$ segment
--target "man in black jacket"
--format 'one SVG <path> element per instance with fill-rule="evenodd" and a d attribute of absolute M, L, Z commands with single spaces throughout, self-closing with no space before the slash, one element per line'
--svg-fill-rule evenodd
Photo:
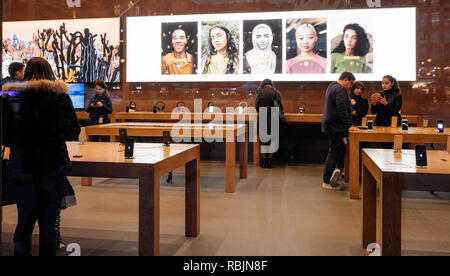
<path fill-rule="evenodd" d="M 14 62 L 9 65 L 8 70 L 10 76 L 5 78 L 1 81 L 1 86 L 2 86 L 7 83 L 10 82 L 22 81 L 24 77 L 25 69 L 25 65 L 22 63 L 18 62 Z"/>
<path fill-rule="evenodd" d="M 352 109 L 349 94 L 352 86 L 355 81 L 355 78 L 353 74 L 345 71 L 340 77 L 338 82 L 334 82 L 329 85 L 326 94 L 326 98 L 322 122 L 322 132 L 328 134 L 329 140 L 329 152 L 326 160 L 323 178 L 323 188 L 333 190 L 341 190 L 341 186 L 338 184 L 344 165 L 348 132 L 349 131 L 358 131 L 357 127 L 352 127 Z"/>

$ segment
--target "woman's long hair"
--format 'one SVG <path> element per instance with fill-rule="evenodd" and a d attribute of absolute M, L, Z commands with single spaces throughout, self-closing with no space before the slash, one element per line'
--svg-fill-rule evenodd
<path fill-rule="evenodd" d="M 49 80 L 53 81 L 57 79 L 56 78 L 52 69 L 48 61 L 40 57 L 34 57 L 28 61 L 26 68 L 24 77 L 24 81 L 35 80 Z"/>
<path fill-rule="evenodd" d="M 357 56 L 366 56 L 370 49 L 370 43 L 367 35 L 365 31 L 359 24 L 355 23 L 351 24 L 349 24 L 344 27 L 343 34 L 349 29 L 354 30 L 357 34 L 357 42 L 354 51 L 354 55 Z M 337 47 L 331 52 L 333 53 L 345 53 L 346 49 L 344 41 L 344 36 L 343 36 L 341 41 Z"/>
<path fill-rule="evenodd" d="M 203 52 L 202 57 L 205 61 L 204 69 L 203 70 L 203 74 L 207 74 L 211 60 L 211 56 L 217 54 L 217 52 L 211 41 L 211 32 L 214 28 L 218 28 L 223 30 L 226 34 L 227 38 L 227 46 L 226 44 L 228 55 L 229 61 L 227 67 L 226 74 L 233 74 L 238 67 L 239 61 L 239 53 L 234 40 L 233 36 L 227 27 L 218 24 L 212 27 L 209 31 L 209 35 L 208 44 Z"/>
<path fill-rule="evenodd" d="M 395 83 L 394 84 L 392 88 L 392 90 L 399 93 L 400 95 L 401 93 L 401 91 L 400 86 L 398 82 L 394 77 L 390 75 L 387 75 L 383 77 L 383 79 L 388 78 L 391 83 Z"/>

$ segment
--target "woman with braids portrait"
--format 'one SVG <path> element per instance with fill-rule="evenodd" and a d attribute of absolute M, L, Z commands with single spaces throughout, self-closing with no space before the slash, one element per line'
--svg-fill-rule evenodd
<path fill-rule="evenodd" d="M 202 74 L 237 74 L 239 69 L 239 51 L 234 40 L 233 35 L 227 27 L 223 25 L 217 24 L 212 27 L 209 31 L 209 35 L 208 42 L 202 54 Z"/>

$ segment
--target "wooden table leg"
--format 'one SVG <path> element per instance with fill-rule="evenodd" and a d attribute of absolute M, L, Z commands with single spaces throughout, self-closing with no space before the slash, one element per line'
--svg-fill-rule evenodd
<path fill-rule="evenodd" d="M 139 186 L 139 256 L 159 256 L 160 240 L 160 192 L 159 173 L 155 171 L 154 166 L 151 165 L 147 166 L 140 167 Z"/>
<path fill-rule="evenodd" d="M 92 186 L 92 178 L 90 177 L 82 177 L 81 180 L 81 184 L 83 187 L 87 187 Z"/>
<path fill-rule="evenodd" d="M 256 140 L 257 141 L 253 142 L 253 163 L 255 166 L 259 166 L 260 158 L 260 147 L 259 138 L 260 137 L 256 136 Z"/>
<path fill-rule="evenodd" d="M 233 141 L 227 141 L 226 144 L 226 192 L 229 193 L 234 193 L 235 191 L 235 178 L 236 156 L 236 143 L 233 139 Z"/>
<path fill-rule="evenodd" d="M 248 133 L 246 130 L 245 135 L 245 141 L 239 143 L 240 159 L 240 178 L 242 179 L 246 179 L 248 176 L 248 142 L 247 144 L 248 138 Z"/>
<path fill-rule="evenodd" d="M 200 161 L 199 156 L 198 158 L 187 163 L 186 164 L 186 174 L 185 181 L 186 179 L 185 208 L 185 216 L 186 222 L 185 229 L 187 237 L 197 237 L 200 233 Z"/>
<path fill-rule="evenodd" d="M 401 202 L 402 190 L 399 183 L 399 177 L 395 174 L 383 173 L 383 179 L 380 190 L 381 200 L 380 204 L 381 208 L 381 244 L 380 244 L 382 256 L 401 256 Z"/>
<path fill-rule="evenodd" d="M 92 186 L 92 177 L 81 177 L 81 185 L 84 187 L 88 187 Z M 89 135 L 88 130 L 85 128 L 84 127 L 86 134 L 87 140 L 90 142 L 94 141 L 93 140 L 93 136 L 91 135 Z"/>
<path fill-rule="evenodd" d="M 376 243 L 376 202 L 377 196 L 376 181 L 369 171 L 363 164 L 363 168 L 362 177 L 363 177 L 362 190 L 362 244 L 363 248 L 367 248 L 367 246 L 373 243 Z"/>
<path fill-rule="evenodd" d="M 349 172 L 350 176 L 349 180 L 350 194 L 350 198 L 353 199 L 359 199 L 360 197 L 360 189 L 359 184 L 360 186 L 359 175 L 359 157 L 360 159 L 359 152 L 359 142 L 356 137 L 356 135 L 354 135 L 350 134 L 349 138 Z"/>
<path fill-rule="evenodd" d="M 2 228 L 3 218 L 3 214 L 2 197 L 1 199 L 2 194 L 1 189 L 2 189 L 2 185 L 0 185 L 0 256 L 2 256 Z"/>
<path fill-rule="evenodd" d="M 345 162 L 344 169 L 344 179 L 346 183 L 348 183 L 350 178 L 349 173 L 350 170 L 349 169 L 350 155 L 349 150 L 349 146 L 347 143 L 346 148 Z"/>

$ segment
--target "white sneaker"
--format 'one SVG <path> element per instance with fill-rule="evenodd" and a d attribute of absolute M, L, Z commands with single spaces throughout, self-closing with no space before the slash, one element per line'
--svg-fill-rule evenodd
<path fill-rule="evenodd" d="M 339 181 L 341 175 L 341 171 L 339 169 L 335 169 L 333 172 L 333 173 L 330 179 L 330 184 L 333 186 L 337 186 L 339 185 L 338 181 Z"/>
<path fill-rule="evenodd" d="M 323 182 L 322 187 L 323 189 L 332 190 L 338 191 L 342 190 L 342 187 L 340 185 L 336 185 L 334 186 L 330 184 L 324 183 Z"/>

